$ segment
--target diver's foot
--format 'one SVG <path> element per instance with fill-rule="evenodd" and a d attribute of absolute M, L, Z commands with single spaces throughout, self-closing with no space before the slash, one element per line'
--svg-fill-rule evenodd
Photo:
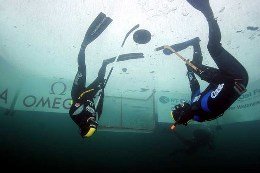
<path fill-rule="evenodd" d="M 170 47 L 173 49 L 177 52 L 181 51 L 181 50 L 185 49 L 190 46 L 194 46 L 199 45 L 200 39 L 199 37 L 195 37 L 195 38 L 188 40 L 184 42 L 173 45 Z M 166 49 L 164 49 L 163 52 L 165 55 L 169 55 L 173 53 L 172 50 Z"/>
<path fill-rule="evenodd" d="M 86 48 L 89 44 L 90 42 L 85 38 L 87 37 L 85 37 L 81 45 L 81 48 L 86 49 Z"/>
<path fill-rule="evenodd" d="M 201 41 L 199 37 L 196 37 L 192 39 L 191 40 L 192 45 L 196 45 L 199 44 L 200 40 Z"/>
<path fill-rule="evenodd" d="M 209 0 L 188 0 L 186 1 L 196 9 L 202 12 L 206 17 L 210 17 L 213 16 L 213 13 L 209 3 Z"/>

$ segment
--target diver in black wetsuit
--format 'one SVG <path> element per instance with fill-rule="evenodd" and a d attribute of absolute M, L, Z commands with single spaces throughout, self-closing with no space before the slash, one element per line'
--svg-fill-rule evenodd
<path fill-rule="evenodd" d="M 192 45 L 194 50 L 192 64 L 199 68 L 196 70 L 186 63 L 187 69 L 188 70 L 187 75 L 189 80 L 192 93 L 190 103 L 185 103 L 176 105 L 171 112 L 172 115 L 175 121 L 173 128 L 178 124 L 188 125 L 187 124 L 190 119 L 200 122 L 212 120 L 220 116 L 246 91 L 246 87 L 248 83 L 248 75 L 246 69 L 228 52 L 221 46 L 221 33 L 217 22 L 214 16 L 208 0 L 187 0 L 192 6 L 203 13 L 207 20 L 209 28 L 209 39 L 207 47 L 210 54 L 217 65 L 218 69 L 202 65 L 202 56 L 199 43 L 201 39 L 195 38 L 183 43 L 177 44 L 171 46 L 176 52 L 184 49 Z M 208 87 L 202 92 L 200 90 L 200 86 L 194 74 L 194 73 L 209 83 Z M 174 53 L 168 49 L 164 49 L 166 55 Z"/>
<path fill-rule="evenodd" d="M 85 54 L 85 50 L 88 44 L 95 40 L 107 27 L 112 21 L 112 19 L 108 17 L 104 14 L 100 13 L 92 23 L 89 28 L 85 35 L 83 42 L 82 42 L 80 51 L 78 55 L 78 71 L 75 77 L 74 82 L 72 88 L 71 94 L 73 102 L 69 112 L 70 116 L 74 122 L 78 125 L 80 129 L 80 133 L 82 137 L 91 137 L 96 130 L 98 125 L 97 121 L 100 117 L 102 113 L 103 104 L 104 98 L 104 89 L 106 80 L 104 78 L 106 70 L 107 65 L 115 60 L 115 58 L 111 58 L 103 61 L 103 63 L 99 71 L 98 76 L 88 87 L 85 87 L 86 81 L 86 75 Z M 100 97 L 98 102 L 95 107 L 94 98 L 99 95 Z"/>
<path fill-rule="evenodd" d="M 143 53 L 131 53 L 120 55 L 119 56 L 104 60 L 100 69 L 98 73 L 98 77 L 87 87 L 85 87 L 86 81 L 86 73 L 85 54 L 86 46 L 96 39 L 107 27 L 113 20 L 101 12 L 92 23 L 86 33 L 83 41 L 78 56 L 78 71 L 75 77 L 74 82 L 72 88 L 71 95 L 73 102 L 69 112 L 70 116 L 75 123 L 79 126 L 81 135 L 83 137 L 89 137 L 93 135 L 97 128 L 98 124 L 97 120 L 99 119 L 102 113 L 104 97 L 104 89 L 111 73 L 113 69 L 112 67 L 106 79 L 104 79 L 106 71 L 106 66 L 110 63 L 114 62 L 117 57 L 117 61 L 123 61 L 133 59 L 145 58 L 144 57 Z M 100 98 L 97 99 L 97 103 L 94 103 L 95 96 Z"/>

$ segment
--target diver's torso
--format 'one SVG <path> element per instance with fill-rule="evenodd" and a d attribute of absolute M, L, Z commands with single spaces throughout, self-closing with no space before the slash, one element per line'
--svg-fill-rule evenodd
<path fill-rule="evenodd" d="M 69 113 L 74 122 L 79 125 L 81 123 L 88 119 L 90 117 L 96 117 L 96 111 L 94 101 L 94 97 L 92 94 L 92 92 L 88 92 L 90 93 L 87 93 L 75 100 L 73 100 L 73 102 L 70 108 Z"/>
<path fill-rule="evenodd" d="M 216 118 L 218 116 L 228 109 L 235 101 L 239 96 L 234 90 L 233 85 L 232 85 L 228 83 L 218 83 L 220 84 L 216 85 L 211 84 L 201 93 L 197 96 L 191 101 L 191 105 L 192 107 L 196 107 L 196 114 L 201 119 L 197 121 L 203 121 Z"/>

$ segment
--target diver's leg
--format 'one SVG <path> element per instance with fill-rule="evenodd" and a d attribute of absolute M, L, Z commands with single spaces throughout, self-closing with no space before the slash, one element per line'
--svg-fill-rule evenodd
<path fill-rule="evenodd" d="M 192 63 L 196 65 L 202 65 L 203 58 L 200 45 L 199 42 L 201 40 L 196 40 L 198 41 L 194 42 L 193 47 L 193 56 Z"/>
<path fill-rule="evenodd" d="M 101 116 L 103 108 L 104 96 L 104 87 L 105 79 L 104 79 L 106 71 L 106 68 L 108 64 L 114 62 L 116 58 L 117 57 L 114 57 L 109 59 L 104 60 L 100 69 L 98 73 L 98 77 L 86 88 L 89 89 L 94 89 L 93 95 L 95 95 L 101 90 L 100 94 L 100 98 L 97 104 L 96 110 L 98 115 L 98 120 Z"/>
<path fill-rule="evenodd" d="M 201 11 L 206 18 L 208 23 L 209 31 L 209 39 L 208 44 L 207 46 L 210 54 L 217 65 L 220 71 L 224 74 L 232 76 L 236 79 L 240 80 L 241 83 L 246 86 L 248 82 L 248 74 L 246 70 L 240 62 L 236 60 L 233 56 L 222 47 L 221 42 L 221 34 L 219 26 L 215 18 L 214 17 L 213 12 L 210 6 L 209 1 L 210 0 L 187 0 L 193 7 Z"/>
<path fill-rule="evenodd" d="M 92 23 L 88 29 L 82 42 L 80 51 L 78 55 L 78 71 L 74 80 L 74 81 L 71 93 L 72 98 L 75 99 L 79 96 L 78 95 L 86 89 L 85 87 L 86 81 L 86 74 L 85 55 L 85 50 L 88 44 L 90 43 L 98 37 L 107 27 L 112 21 L 113 20 L 105 15 L 105 14 L 101 12 L 95 19 Z"/>
<path fill-rule="evenodd" d="M 227 51 L 223 48 L 220 42 L 221 40 L 221 36 L 219 26 L 216 20 L 212 17 L 206 17 L 208 22 L 209 30 L 209 38 L 208 47 L 207 45 L 210 54 L 220 70 L 224 73 L 233 76 L 235 79 L 242 80 L 238 82 L 242 83 L 245 87 L 248 83 L 248 74 L 246 70 L 240 62 L 235 58 Z"/>
<path fill-rule="evenodd" d="M 210 53 L 215 55 L 215 56 L 221 53 L 222 49 L 221 43 L 221 34 L 219 26 L 215 18 L 214 19 L 214 15 L 209 3 L 209 0 L 187 0 L 187 2 L 191 4 L 193 7 L 202 12 L 205 17 L 207 20 L 209 28 L 209 36 L 208 47 L 210 47 L 211 48 Z"/>
<path fill-rule="evenodd" d="M 177 52 L 185 49 L 190 46 L 192 46 L 200 42 L 200 40 L 197 36 L 196 38 L 194 38 L 190 40 L 188 40 L 184 42 L 172 45 L 171 47 Z M 165 55 L 169 55 L 173 53 L 172 51 L 168 49 L 164 49 L 163 52 Z"/>
<path fill-rule="evenodd" d="M 86 79 L 86 73 L 85 56 L 85 48 L 81 48 L 79 53 L 78 56 L 78 71 L 75 77 L 72 88 L 71 92 L 71 96 L 73 100 L 76 100 L 81 92 L 85 89 Z"/>
<path fill-rule="evenodd" d="M 96 92 L 100 91 L 97 89 L 103 89 L 102 87 L 104 86 L 102 86 L 104 83 L 104 76 L 105 78 L 106 69 L 107 65 L 113 62 L 114 62 L 115 58 L 114 56 L 113 58 L 111 58 L 104 60 L 103 61 L 101 68 L 99 69 L 98 76 L 87 88 L 88 89 L 96 89 Z"/>
<path fill-rule="evenodd" d="M 107 65 L 114 62 L 116 58 L 117 57 L 112 57 L 114 58 L 111 58 L 103 60 L 103 62 L 98 74 L 99 79 L 100 78 L 104 78 L 106 70 Z"/>

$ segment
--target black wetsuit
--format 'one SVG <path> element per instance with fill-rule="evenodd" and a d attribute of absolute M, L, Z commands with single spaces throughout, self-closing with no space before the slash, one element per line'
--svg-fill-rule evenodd
<path fill-rule="evenodd" d="M 219 69 L 202 65 L 202 59 L 203 59 L 199 42 L 199 38 L 192 39 L 182 43 L 176 44 L 171 46 L 175 51 L 179 51 L 184 49 L 189 46 L 193 46 L 194 51 L 192 63 L 202 71 L 196 71 L 187 65 L 188 72 L 187 75 L 189 80 L 192 93 L 191 96 L 191 111 L 187 120 L 192 119 L 196 121 L 202 121 L 214 119 L 223 114 L 239 97 L 246 89 L 245 88 L 248 83 L 248 75 L 246 69 L 228 52 L 223 48 L 220 42 L 221 40 L 221 35 L 219 27 L 217 22 L 212 15 L 204 15 L 207 19 L 209 27 L 209 39 L 207 47 L 210 54 L 217 65 Z M 208 87 L 204 91 L 200 92 L 200 86 L 194 74 L 195 73 L 203 80 L 209 83 Z M 172 52 L 164 48 L 164 53 L 168 55 L 172 53 Z"/>
<path fill-rule="evenodd" d="M 210 54 L 218 67 L 218 69 L 202 65 L 202 56 L 199 44 L 199 42 L 193 45 L 194 53 L 192 63 L 196 65 L 202 72 L 195 71 L 188 67 L 188 71 L 187 75 L 189 80 L 192 93 L 191 98 L 191 106 L 193 113 L 193 120 L 198 121 L 202 121 L 214 119 L 223 114 L 240 96 L 244 92 L 246 87 L 248 83 L 248 75 L 246 69 L 228 52 L 223 48 L 220 42 L 221 40 L 221 35 L 219 27 L 216 20 L 213 18 L 207 18 L 208 23 L 209 27 L 209 40 L 207 48 Z M 194 74 L 195 73 L 203 80 L 209 83 L 208 87 L 202 92 L 200 90 L 200 86 Z"/>
<path fill-rule="evenodd" d="M 95 122 L 100 116 L 101 116 L 102 112 L 104 93 L 104 86 L 103 88 L 104 82 L 104 78 L 107 64 L 104 60 L 102 66 L 99 71 L 98 76 L 88 87 L 85 87 L 86 81 L 86 75 L 85 54 L 85 50 L 84 48 L 80 50 L 78 57 L 78 71 L 75 77 L 74 82 L 72 88 L 71 95 L 73 102 L 73 103 L 70 109 L 69 113 L 73 121 L 80 127 L 82 135 L 84 132 L 88 130 L 88 121 L 91 116 Z M 101 95 L 97 108 L 95 108 L 94 97 L 95 99 L 95 97 L 99 91 L 101 91 Z"/>
<path fill-rule="evenodd" d="M 72 88 L 71 95 L 73 102 L 70 109 L 69 113 L 72 120 L 80 127 L 82 137 L 89 137 L 88 132 L 92 129 L 90 136 L 94 133 L 93 128 L 96 129 L 98 125 L 96 120 L 99 119 L 102 113 L 104 94 L 105 81 L 104 78 L 106 70 L 106 67 L 110 60 L 104 60 L 102 66 L 99 71 L 98 76 L 88 87 L 85 87 L 86 81 L 86 72 L 85 57 L 85 53 L 86 47 L 100 35 L 108 26 L 112 22 L 111 18 L 106 16 L 104 13 L 100 12 L 99 14 L 91 24 L 86 32 L 82 44 L 81 42 L 81 47 L 80 51 L 78 55 L 78 71 L 74 80 Z M 98 92 L 100 97 L 97 103 L 96 102 L 97 106 L 95 106 L 94 100 Z"/>

